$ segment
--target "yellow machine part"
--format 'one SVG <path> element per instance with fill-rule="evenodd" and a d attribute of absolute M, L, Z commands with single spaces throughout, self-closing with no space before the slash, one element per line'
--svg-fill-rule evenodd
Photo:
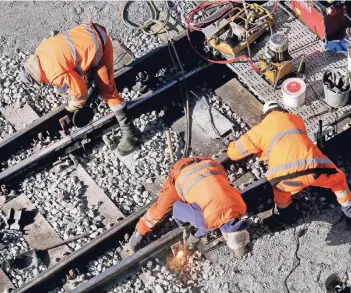
<path fill-rule="evenodd" d="M 292 62 L 288 61 L 281 63 L 273 63 L 267 64 L 264 60 L 260 60 L 260 69 L 265 72 L 263 73 L 269 81 L 273 84 L 278 81 L 280 80 L 289 74 L 293 71 L 293 67 Z M 281 70 L 280 73 L 279 78 L 276 82 L 277 75 L 278 77 L 278 71 Z M 274 69 L 268 70 L 269 67 L 274 67 Z"/>
<path fill-rule="evenodd" d="M 241 51 L 247 48 L 247 42 L 243 41 L 235 46 L 232 46 L 226 42 L 225 41 L 213 39 L 209 41 L 209 44 L 214 48 L 223 54 L 229 55 L 230 56 L 234 56 L 240 52 Z M 263 27 L 263 28 L 255 33 L 250 35 L 248 39 L 248 43 L 250 44 L 252 43 L 266 31 L 266 27 Z"/>
<path fill-rule="evenodd" d="M 250 10 L 263 15 L 269 15 L 266 24 L 260 29 L 254 33 L 250 34 L 247 41 L 242 41 L 234 46 L 229 44 L 222 40 L 216 38 L 208 37 L 207 40 L 209 40 L 209 44 L 214 48 L 223 54 L 229 55 L 230 56 L 234 56 L 243 50 L 247 48 L 247 42 L 251 44 L 264 33 L 269 27 L 273 25 L 273 18 L 268 10 L 259 5 L 254 3 L 249 5 L 248 8 Z M 244 14 L 244 9 L 237 15 L 242 18 Z M 249 22 L 253 20 L 248 19 Z M 226 24 L 229 25 L 230 21 Z M 219 31 L 218 30 L 214 35 Z M 231 21 L 235 21 L 234 19 Z"/>

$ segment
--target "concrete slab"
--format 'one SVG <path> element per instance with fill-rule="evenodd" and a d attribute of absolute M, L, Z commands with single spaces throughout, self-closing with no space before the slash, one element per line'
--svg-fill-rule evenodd
<path fill-rule="evenodd" d="M 39 118 L 39 117 L 35 111 L 27 104 L 26 104 L 21 108 L 20 108 L 14 104 L 13 105 L 9 105 L 0 109 L 1 114 L 3 115 L 8 122 L 12 124 L 17 131 L 32 123 L 34 121 Z"/>
<path fill-rule="evenodd" d="M 150 194 L 153 198 L 156 198 L 158 195 L 161 188 L 162 182 L 161 178 L 157 177 L 152 179 L 154 179 L 154 182 L 149 184 L 145 182 L 141 182 L 141 183 Z M 133 168 L 134 162 L 133 156 L 135 155 L 135 152 L 133 152 L 125 156 L 121 156 L 117 150 L 115 150 L 115 153 L 119 160 L 130 170 L 134 169 Z"/>
<path fill-rule="evenodd" d="M 253 94 L 252 94 L 236 79 L 232 79 L 222 86 L 215 90 L 215 93 L 226 103 L 233 109 L 235 109 L 235 112 L 251 127 L 259 123 L 262 110 L 262 105 Z"/>
<path fill-rule="evenodd" d="M 128 50 L 117 41 L 115 39 L 113 42 L 112 40 L 113 49 L 114 65 L 114 69 L 117 71 L 121 69 L 126 65 L 130 63 L 134 58 L 131 52 L 131 51 Z"/>
<path fill-rule="evenodd" d="M 5 290 L 10 289 L 15 289 L 14 285 L 12 283 L 3 270 L 0 267 L 0 292 L 5 292 Z"/>
<path fill-rule="evenodd" d="M 211 156 L 214 154 L 218 153 L 219 150 L 225 150 L 226 148 L 225 144 L 220 141 L 209 136 L 207 132 L 195 121 L 192 124 L 191 148 L 197 155 L 202 155 Z M 185 135 L 185 119 L 183 116 L 182 118 L 174 122 L 171 127 L 175 131 L 184 139 Z"/>
<path fill-rule="evenodd" d="M 34 218 L 32 223 L 24 227 L 24 238 L 31 248 L 41 249 L 49 245 L 53 245 L 58 243 L 63 240 L 61 238 L 41 214 L 37 213 Z M 12 208 L 16 210 L 21 209 L 32 210 L 36 210 L 36 208 L 26 195 L 22 194 L 12 200 L 6 203 L 1 209 L 6 214 L 8 210 Z M 48 251 L 49 261 L 48 265 L 52 265 L 55 258 L 64 258 L 63 254 L 67 252 L 71 252 L 67 245 L 65 245 L 52 249 Z"/>
<path fill-rule="evenodd" d="M 251 172 L 248 172 L 244 174 L 235 180 L 234 183 L 235 186 L 240 187 L 240 185 L 245 184 L 243 183 L 247 183 L 254 179 L 255 179 L 255 178 Z"/>
<path fill-rule="evenodd" d="M 197 100 L 192 112 L 192 117 L 193 121 L 197 122 L 198 126 L 202 128 L 211 138 L 216 139 L 225 135 L 231 132 L 233 124 L 223 115 L 213 107 L 209 107 L 209 106 L 204 96 L 199 100 Z"/>
<path fill-rule="evenodd" d="M 76 175 L 79 179 L 83 181 L 86 187 L 86 190 L 84 194 L 87 198 L 89 205 L 97 205 L 98 201 L 103 203 L 99 206 L 99 211 L 100 215 L 104 216 L 106 218 L 102 221 L 106 225 L 117 222 L 117 220 L 125 217 L 121 211 L 117 207 L 103 191 L 95 182 L 91 177 L 84 169 L 81 165 L 78 165 L 76 171 L 73 172 L 73 176 Z"/>

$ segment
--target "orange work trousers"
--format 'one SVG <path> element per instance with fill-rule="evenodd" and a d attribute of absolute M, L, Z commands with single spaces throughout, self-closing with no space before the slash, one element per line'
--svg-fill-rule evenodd
<path fill-rule="evenodd" d="M 314 174 L 310 174 L 301 176 L 288 180 L 284 180 L 273 186 L 274 198 L 275 203 L 278 208 L 285 208 L 289 206 L 292 202 L 292 196 L 307 187 L 311 186 L 327 188 L 332 190 L 335 194 L 339 203 L 344 207 L 351 205 L 351 195 L 345 175 L 340 169 L 336 169 L 337 173 L 328 175 L 324 174 L 317 176 Z"/>

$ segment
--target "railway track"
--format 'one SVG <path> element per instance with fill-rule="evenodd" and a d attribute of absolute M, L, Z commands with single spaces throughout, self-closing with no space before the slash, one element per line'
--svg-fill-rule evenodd
<path fill-rule="evenodd" d="M 127 158 L 120 157 L 106 146 L 101 145 L 101 136 L 111 142 L 119 136 L 112 113 L 102 117 L 90 125 L 60 139 L 36 153 L 32 154 L 17 164 L 5 167 L 0 176 L 1 184 L 6 184 L 7 189 L 20 193 L 1 207 L 4 215 L 11 209 L 31 209 L 39 211 L 29 229 L 28 235 L 20 235 L 18 241 L 25 244 L 20 249 L 14 245 L 1 260 L 33 248 L 41 249 L 46 244 L 54 244 L 63 239 L 86 233 L 90 235 L 71 243 L 48 252 L 50 261 L 34 269 L 38 272 L 32 274 L 19 270 L 7 270 L 6 273 L 11 281 L 18 287 L 17 292 L 35 292 L 46 289 L 49 281 L 50 286 L 69 273 L 69 268 L 83 267 L 82 271 L 86 271 L 86 259 L 83 266 L 82 261 L 89 253 L 89 260 L 103 251 L 114 248 L 109 247 L 112 239 L 121 239 L 141 212 L 132 213 L 156 197 L 162 179 L 167 175 L 169 156 L 164 152 L 165 144 L 154 147 L 155 141 L 163 140 L 165 129 L 170 126 L 177 159 L 181 156 L 183 145 L 181 134 L 185 125 L 181 111 L 178 87 L 179 80 L 185 79 L 200 96 L 204 87 L 217 87 L 230 78 L 230 72 L 224 67 L 216 66 L 211 68 L 206 64 L 198 63 L 198 59 L 184 75 L 170 80 L 136 100 L 129 102 L 128 107 L 135 118 L 135 123 L 142 131 L 147 130 L 142 138 L 141 149 Z M 9 158 L 13 153 L 28 148 L 29 143 L 41 132 L 46 131 L 56 134 L 58 129 L 56 122 L 62 111 L 62 107 L 39 119 L 33 124 L 1 143 L 0 149 L 4 152 L 4 159 Z M 220 150 L 219 145 L 224 146 L 217 138 L 204 136 L 204 126 L 196 122 L 197 131 L 193 140 L 193 152 L 212 155 Z M 123 74 L 119 75 L 118 84 L 122 84 L 121 79 L 131 83 L 131 77 L 142 70 L 154 58 L 162 61 L 157 52 L 167 53 L 165 48 L 160 48 L 144 62 L 139 61 L 124 70 Z M 107 172 L 99 173 L 98 163 L 105 163 L 110 159 L 110 170 L 119 169 L 120 174 L 113 174 L 129 188 L 120 187 L 117 182 L 111 182 L 108 188 L 104 188 L 104 181 L 98 182 Z M 147 160 L 155 169 L 149 168 L 148 174 L 140 174 L 145 168 L 145 163 L 141 159 L 151 153 L 151 160 Z M 225 78 L 203 85 L 209 72 Z M 202 146 L 212 142 L 214 147 L 208 149 Z M 129 198 L 135 190 L 142 194 Z M 198 118 L 205 114 L 198 109 Z M 87 211 L 92 211 L 91 215 L 82 215 Z M 218 113 L 219 119 L 225 119 L 223 115 Z M 241 128 L 240 124 L 234 125 L 237 129 Z M 196 150 L 196 145 L 201 145 L 200 149 Z M 120 178 L 129 176 L 131 180 Z M 178 41 L 184 42 L 184 37 Z M 97 160 L 94 164 L 94 154 Z M 59 223 L 62 218 L 64 224 Z M 127 217 L 130 213 L 132 218 Z M 70 258 L 65 257 L 68 253 Z M 32 282 L 26 283 L 33 278 Z"/>
<path fill-rule="evenodd" d="M 30 227 L 39 226 L 43 229 L 30 229 L 28 235 L 20 235 L 19 239 L 25 251 L 31 248 L 42 248 L 47 244 L 55 244 L 61 240 L 88 233 L 88 236 L 48 252 L 49 260 L 32 275 L 22 270 L 0 270 L 0 279 L 6 280 L 0 289 L 11 288 L 11 281 L 17 286 L 15 292 L 104 292 L 146 265 L 154 257 L 164 258 L 169 252 L 169 246 L 179 239 L 180 233 L 170 219 L 146 240 L 145 247 L 132 256 L 126 256 L 122 252 L 126 234 L 132 233 L 136 222 L 156 198 L 162 181 L 167 173 L 169 160 L 164 135 L 166 129 L 170 127 L 176 158 L 180 158 L 184 147 L 183 134 L 185 125 L 178 85 L 183 78 L 194 93 L 191 95 L 193 120 L 192 154 L 202 154 L 218 158 L 228 171 L 231 183 L 240 186 L 250 214 L 267 211 L 272 207 L 270 186 L 260 179 L 245 189 L 249 183 L 263 176 L 264 170 L 253 158 L 241 165 L 233 164 L 217 153 L 225 149 L 225 138 L 232 128 L 237 137 L 248 126 L 252 126 L 259 118 L 259 104 L 224 66 L 209 66 L 190 56 L 191 50 L 180 50 L 181 60 L 193 60 L 184 76 L 175 77 L 174 73 L 162 81 L 150 80 L 143 82 L 151 91 L 127 103 L 136 124 L 143 132 L 140 150 L 126 157 L 119 157 L 111 145 L 120 137 L 112 114 L 101 117 L 90 125 L 62 138 L 40 151 L 14 165 L 5 164 L 4 170 L 0 174 L 0 183 L 21 193 L 1 207 L 3 214 L 10 209 L 31 208 L 40 210 Z M 49 131 L 51 136 L 56 135 L 58 130 L 57 120 L 64 108 L 58 108 L 0 144 L 4 162 L 16 152 L 27 150 L 39 133 Z M 123 87 L 132 88 L 135 84 L 132 78 L 142 72 L 157 60 L 169 61 L 168 48 L 164 46 L 126 67 L 116 74 L 118 88 L 123 93 Z M 347 155 L 346 143 L 350 134 L 346 131 L 327 142 L 325 151 L 334 162 Z M 181 35 L 176 41 L 176 45 L 183 49 L 187 41 Z M 220 137 L 213 128 L 212 122 L 215 126 L 224 125 Z M 221 79 L 208 81 L 208 74 L 225 77 Z M 148 72 L 147 76 L 157 76 L 156 68 L 154 72 Z M 8 254 L 14 256 L 19 253 L 18 248 Z M 62 219 L 64 223 L 62 228 L 58 222 Z M 242 119 L 236 120 L 237 113 Z M 243 94 L 248 99 L 242 100 Z M 236 106 L 239 101 L 242 107 Z"/>

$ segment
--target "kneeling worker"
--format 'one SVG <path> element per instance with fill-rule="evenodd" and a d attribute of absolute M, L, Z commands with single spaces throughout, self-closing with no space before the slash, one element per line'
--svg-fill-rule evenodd
<path fill-rule="evenodd" d="M 66 110 L 72 113 L 83 107 L 88 97 L 88 92 L 87 85 L 85 80 L 88 75 L 94 78 L 99 91 L 99 95 L 102 100 L 107 103 L 111 110 L 114 111 L 122 132 L 122 138 L 118 146 L 119 152 L 123 155 L 132 151 L 138 140 L 138 134 L 130 118 L 125 111 L 125 102 L 121 96 L 117 92 L 114 80 L 114 72 L 113 49 L 112 43 L 104 26 L 90 22 L 86 24 L 82 24 L 67 31 L 47 39 L 38 46 L 34 54 L 29 57 L 24 64 L 24 68 L 21 73 L 21 78 L 27 85 L 39 86 L 43 84 L 51 84 L 55 86 L 61 94 L 67 98 L 68 102 Z"/>
<path fill-rule="evenodd" d="M 246 205 L 241 196 L 240 192 L 231 186 L 228 181 L 226 172 L 219 162 L 206 157 L 195 157 L 193 158 L 184 158 L 178 161 L 173 167 L 168 177 L 164 183 L 161 193 L 156 203 L 152 205 L 145 215 L 137 223 L 136 230 L 129 240 L 129 249 L 134 252 L 139 246 L 143 236 L 150 232 L 166 215 L 170 211 L 173 205 L 173 216 L 180 227 L 184 231 L 187 223 L 196 228 L 196 233 L 188 235 L 187 242 L 190 248 L 195 248 L 202 236 L 216 229 L 220 229 L 230 248 L 239 256 L 245 255 L 249 250 L 249 234 L 247 230 L 247 223 L 240 219 L 246 212 Z"/>
<path fill-rule="evenodd" d="M 324 155 L 308 136 L 303 119 L 296 115 L 290 113 L 278 102 L 272 101 L 266 103 L 263 108 L 263 112 L 262 121 L 251 129 L 237 140 L 230 143 L 228 149 L 228 154 L 229 158 L 235 161 L 242 159 L 248 155 L 255 154 L 263 161 L 267 163 L 268 169 L 266 176 L 267 180 L 272 183 L 274 194 L 274 200 L 279 212 L 279 221 L 290 223 L 294 221 L 294 208 L 292 204 L 292 196 L 308 186 L 313 186 L 327 188 L 331 189 L 335 194 L 349 223 L 351 219 L 351 195 L 345 175 L 329 158 Z"/>

